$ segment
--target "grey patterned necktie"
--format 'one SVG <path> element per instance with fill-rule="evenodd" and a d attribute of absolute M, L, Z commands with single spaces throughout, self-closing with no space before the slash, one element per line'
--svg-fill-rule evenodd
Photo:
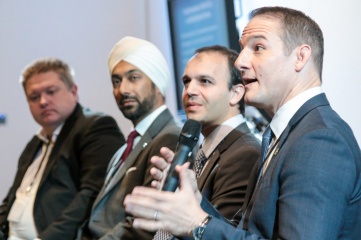
<path fill-rule="evenodd" d="M 197 180 L 201 174 L 203 168 L 207 159 L 202 148 L 203 147 L 200 147 L 197 154 L 193 167 Z M 168 240 L 172 238 L 173 237 L 170 233 L 163 230 L 158 230 L 153 238 L 153 240 Z"/>
<path fill-rule="evenodd" d="M 194 164 L 193 169 L 195 173 L 197 180 L 201 174 L 203 168 L 207 159 L 202 148 L 201 147 L 198 151 Z"/>
<path fill-rule="evenodd" d="M 168 240 L 172 238 L 172 234 L 170 234 L 170 233 L 163 230 L 158 230 L 153 238 L 153 240 Z"/>

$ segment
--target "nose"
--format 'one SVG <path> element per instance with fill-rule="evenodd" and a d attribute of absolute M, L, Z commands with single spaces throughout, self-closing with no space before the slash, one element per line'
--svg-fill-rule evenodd
<path fill-rule="evenodd" d="M 246 49 L 243 49 L 238 56 L 234 64 L 234 65 L 241 73 L 242 75 L 247 69 L 248 71 L 251 67 L 250 55 L 251 54 L 247 53 Z"/>
<path fill-rule="evenodd" d="M 41 93 L 40 96 L 40 105 L 42 106 L 46 106 L 48 103 L 48 99 L 46 95 L 47 94 Z"/>
<path fill-rule="evenodd" d="M 119 95 L 129 94 L 130 90 L 130 84 L 129 84 L 124 80 L 123 79 L 115 89 L 114 87 L 114 94 L 121 94 Z"/>
<path fill-rule="evenodd" d="M 193 80 L 190 80 L 186 86 L 184 88 L 184 94 L 185 92 L 188 96 L 192 96 L 197 95 L 198 91 L 198 86 L 197 81 Z"/>

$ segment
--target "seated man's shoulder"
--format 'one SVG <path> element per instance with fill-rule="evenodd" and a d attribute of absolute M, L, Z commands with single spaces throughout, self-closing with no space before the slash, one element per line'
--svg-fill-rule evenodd
<path fill-rule="evenodd" d="M 94 121 L 94 120 L 102 118 L 106 118 L 113 119 L 115 122 L 114 118 L 107 114 L 99 111 L 92 111 L 91 109 L 87 108 L 82 108 L 82 114 L 84 117 L 86 119 L 90 121 Z"/>
<path fill-rule="evenodd" d="M 117 132 L 120 131 L 116 121 L 112 116 L 108 115 L 105 113 L 97 111 L 93 111 L 88 108 L 84 108 L 79 109 L 75 109 L 75 112 L 70 116 L 66 122 L 66 125 L 75 127 L 74 130 L 78 129 L 80 131 L 91 128 L 105 127 L 108 128 L 110 127 L 116 130 Z"/>
<path fill-rule="evenodd" d="M 250 132 L 244 132 L 237 129 L 235 129 L 229 134 L 233 134 L 233 137 L 234 141 L 233 145 L 237 145 L 237 148 L 255 148 L 259 150 L 260 152 L 261 142 L 260 140 L 256 138 L 254 134 Z"/>
<path fill-rule="evenodd" d="M 153 155 L 158 155 L 161 147 L 167 147 L 174 151 L 177 144 L 178 143 L 179 135 L 181 131 L 181 126 L 174 121 L 170 121 L 160 129 L 156 133 L 156 135 L 154 135 L 152 140 L 150 144 L 152 149 L 151 151 Z"/>

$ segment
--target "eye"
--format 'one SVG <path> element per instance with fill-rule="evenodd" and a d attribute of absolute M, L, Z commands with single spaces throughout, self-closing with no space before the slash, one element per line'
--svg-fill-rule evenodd
<path fill-rule="evenodd" d="M 264 50 L 264 47 L 261 45 L 256 45 L 255 47 L 255 51 L 259 51 Z"/>
<path fill-rule="evenodd" d="M 208 79 L 206 78 L 202 78 L 199 80 L 201 84 L 206 85 L 213 83 Z"/>
<path fill-rule="evenodd" d="M 28 97 L 28 101 L 33 102 L 35 102 L 39 100 L 40 96 L 39 94 L 33 94 L 29 96 Z"/>
<path fill-rule="evenodd" d="M 54 89 L 50 89 L 46 91 L 46 94 L 49 95 L 54 95 L 56 91 Z"/>
<path fill-rule="evenodd" d="M 112 78 L 112 84 L 114 88 L 118 87 L 120 85 L 121 81 L 121 79 L 117 78 Z"/>
<path fill-rule="evenodd" d="M 185 87 L 190 83 L 190 79 L 186 78 L 183 79 L 183 84 Z"/>
<path fill-rule="evenodd" d="M 136 81 L 140 79 L 141 77 L 141 76 L 137 74 L 133 74 L 129 76 L 129 80 L 132 81 Z"/>
<path fill-rule="evenodd" d="M 52 87 L 47 89 L 46 88 L 45 94 L 49 96 L 52 96 L 56 94 L 59 90 L 59 88 L 57 87 Z"/>

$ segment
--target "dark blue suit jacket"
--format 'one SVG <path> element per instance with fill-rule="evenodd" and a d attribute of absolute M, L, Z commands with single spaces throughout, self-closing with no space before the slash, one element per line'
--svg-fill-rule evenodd
<path fill-rule="evenodd" d="M 226 222 L 211 206 L 206 200 L 202 200 L 202 206 L 206 211 L 215 216 L 209 223 L 202 239 L 308 239 L 361 239 L 361 155 L 359 147 L 350 128 L 331 108 L 325 94 L 320 94 L 307 101 L 297 112 L 290 121 L 281 137 L 275 154 L 259 184 L 255 188 L 259 167 L 255 168 L 251 176 L 252 179 L 247 190 L 246 200 L 243 208 L 235 218 L 235 222 L 240 221 L 237 229 Z"/>

